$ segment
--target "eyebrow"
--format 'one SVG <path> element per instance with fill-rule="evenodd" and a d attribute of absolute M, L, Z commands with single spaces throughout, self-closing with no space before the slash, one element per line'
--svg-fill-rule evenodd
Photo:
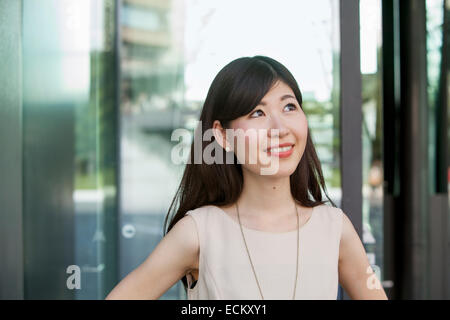
<path fill-rule="evenodd" d="M 295 97 L 289 94 L 285 94 L 287 95 L 283 95 L 280 99 L 280 101 L 282 101 L 289 98 L 293 98 L 296 99 Z M 260 105 L 265 106 L 266 104 L 266 102 L 262 101 L 257 105 Z"/>

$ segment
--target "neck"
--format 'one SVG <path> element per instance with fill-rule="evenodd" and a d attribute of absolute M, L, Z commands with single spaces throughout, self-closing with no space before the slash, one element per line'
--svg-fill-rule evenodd
<path fill-rule="evenodd" d="M 268 217 L 267 218 L 277 217 L 285 215 L 290 215 L 294 214 L 295 206 L 294 207 L 295 199 L 291 196 L 290 180 L 289 176 L 285 177 L 278 177 L 257 175 L 243 169 L 243 181 L 244 181 L 242 193 L 238 201 L 239 211 L 244 212 L 249 216 L 257 216 L 260 218 Z"/>

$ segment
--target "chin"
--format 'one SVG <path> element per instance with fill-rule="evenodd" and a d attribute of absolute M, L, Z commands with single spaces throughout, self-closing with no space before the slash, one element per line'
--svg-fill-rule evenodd
<path fill-rule="evenodd" d="M 278 170 L 275 172 L 270 173 L 272 174 L 262 174 L 263 170 L 266 170 L 266 172 L 271 168 L 267 166 L 260 166 L 259 171 L 258 169 L 258 174 L 265 176 L 276 178 L 282 178 L 291 176 L 295 171 L 297 167 L 298 166 L 289 165 L 285 164 L 283 165 L 279 165 Z"/>

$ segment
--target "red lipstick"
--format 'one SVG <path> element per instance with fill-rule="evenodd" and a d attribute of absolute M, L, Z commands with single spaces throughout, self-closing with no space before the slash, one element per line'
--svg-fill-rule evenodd
<path fill-rule="evenodd" d="M 267 153 L 268 151 L 268 155 L 280 157 L 278 158 L 286 158 L 290 156 L 293 152 L 294 144 L 290 143 L 284 143 L 277 146 L 273 146 L 269 148 L 268 147 Z M 277 151 L 271 149 L 287 147 L 290 146 L 291 146 L 291 148 L 287 150 L 283 151 Z"/>

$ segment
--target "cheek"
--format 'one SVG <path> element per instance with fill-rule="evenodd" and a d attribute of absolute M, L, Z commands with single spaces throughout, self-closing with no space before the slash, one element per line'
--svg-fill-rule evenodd
<path fill-rule="evenodd" d="M 236 155 L 241 164 L 257 164 L 261 156 L 260 155 L 263 149 L 261 147 L 261 141 L 265 141 L 268 139 L 264 135 L 264 133 L 253 127 L 249 127 L 242 125 L 235 129 L 234 134 L 234 143 Z"/>
<path fill-rule="evenodd" d="M 301 120 L 300 119 L 300 124 L 294 127 L 295 129 L 295 134 L 297 137 L 297 138 L 305 141 L 305 144 L 308 134 L 308 123 L 306 117 L 303 116 Z"/>
<path fill-rule="evenodd" d="M 308 129 L 305 125 L 305 127 L 301 127 L 299 131 L 299 135 L 302 140 L 306 143 L 306 142 L 308 135 Z"/>
<path fill-rule="evenodd" d="M 307 128 L 301 128 L 298 133 L 297 137 L 298 144 L 298 148 L 299 156 L 302 157 L 305 151 L 306 146 L 308 137 L 308 132 Z"/>
<path fill-rule="evenodd" d="M 238 133 L 235 137 L 235 145 L 237 146 L 237 150 L 241 153 L 239 154 L 253 155 L 257 153 L 260 141 L 259 136 L 258 138 L 257 131 L 253 128 L 249 128 L 248 130 L 244 129 L 243 128 L 244 131 Z"/>

